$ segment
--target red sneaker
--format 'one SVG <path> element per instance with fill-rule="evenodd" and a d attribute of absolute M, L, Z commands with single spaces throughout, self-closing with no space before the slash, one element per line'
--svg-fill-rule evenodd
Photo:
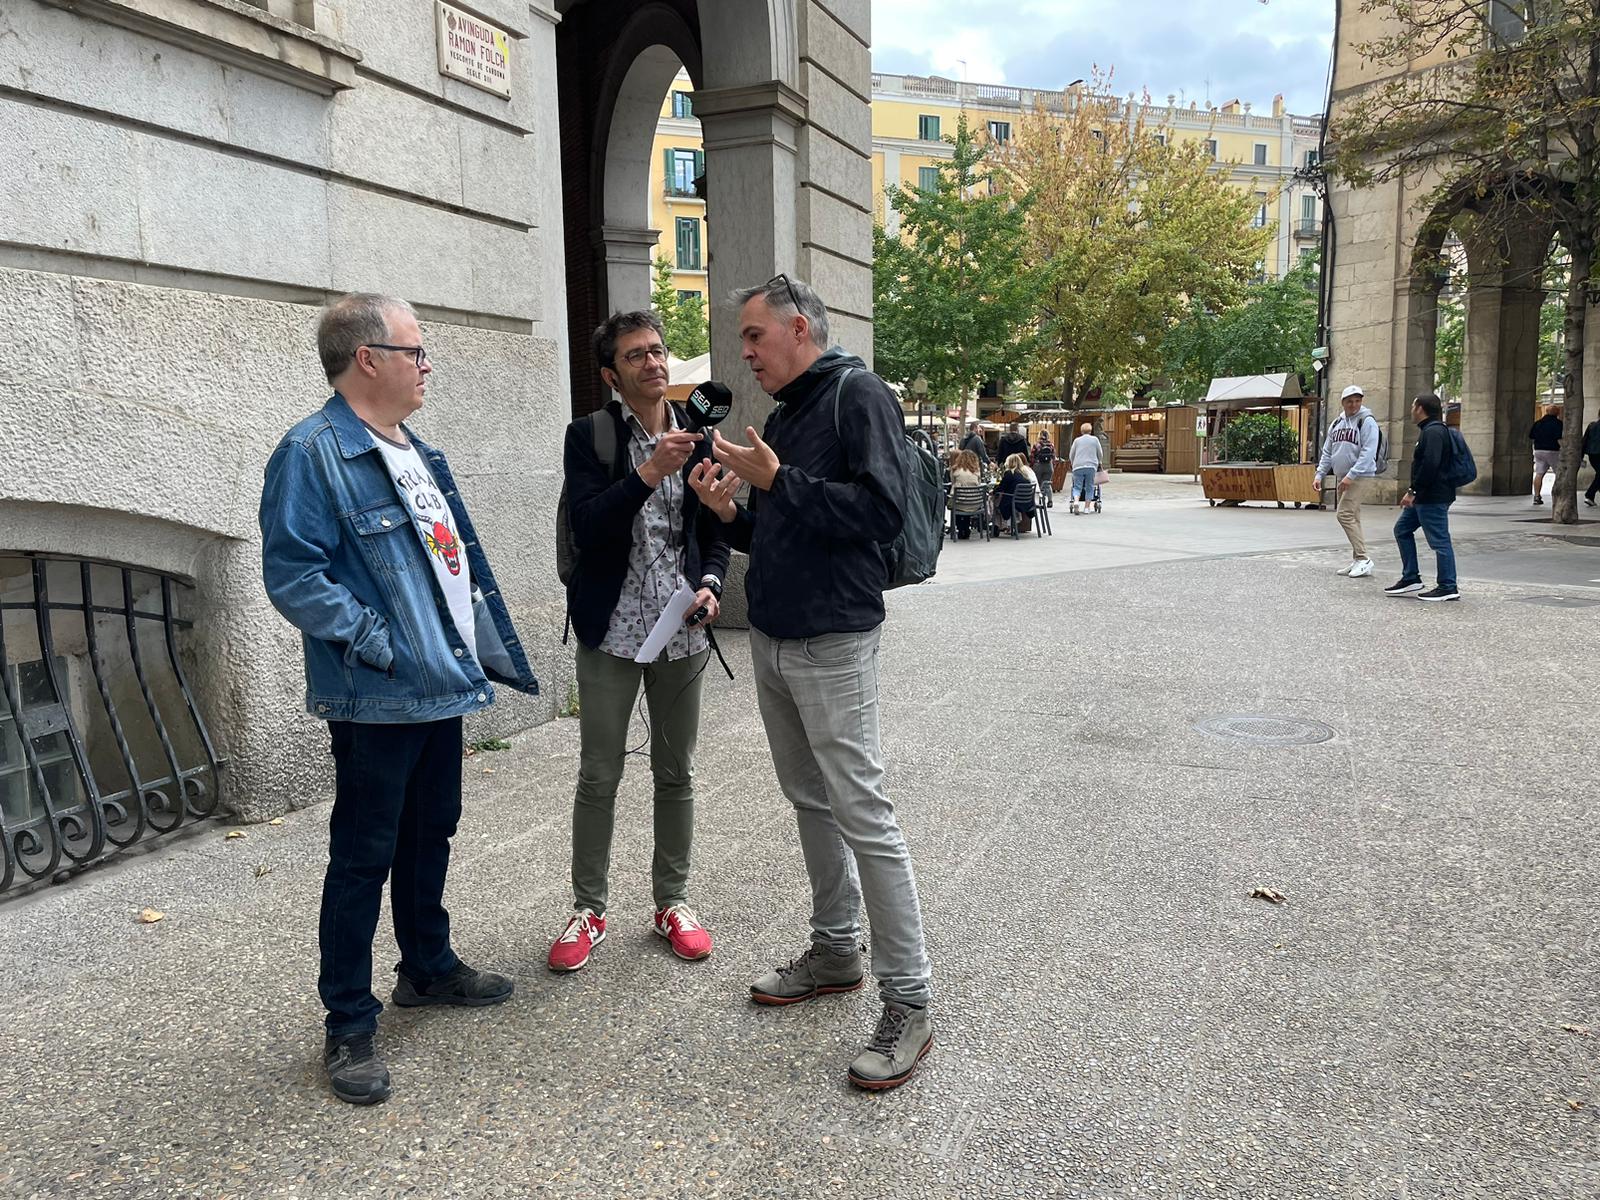
<path fill-rule="evenodd" d="M 556 971 L 575 971 L 585 966 L 592 951 L 605 937 L 606 920 L 586 907 L 574 915 L 567 924 L 563 932 L 551 946 L 548 962 L 550 969 Z"/>
<path fill-rule="evenodd" d="M 654 918 L 654 927 L 657 934 L 667 939 L 674 953 L 681 959 L 693 961 L 705 958 L 711 954 L 712 944 L 710 936 L 687 905 L 679 903 L 657 912 Z"/>

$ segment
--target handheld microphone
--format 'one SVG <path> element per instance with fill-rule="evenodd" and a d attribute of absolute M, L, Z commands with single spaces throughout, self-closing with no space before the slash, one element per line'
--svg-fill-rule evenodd
<path fill-rule="evenodd" d="M 694 428 L 698 430 L 707 430 L 717 425 L 727 418 L 731 410 L 732 392 L 726 385 L 716 381 L 709 381 L 696 387 L 685 400 L 685 407 Z"/>

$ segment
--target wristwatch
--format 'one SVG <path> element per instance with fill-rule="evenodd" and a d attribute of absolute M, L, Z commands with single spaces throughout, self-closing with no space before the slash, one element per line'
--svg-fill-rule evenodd
<path fill-rule="evenodd" d="M 719 601 L 722 597 L 723 591 L 722 581 L 716 576 L 712 574 L 705 574 L 700 581 L 700 587 L 710 590 Z"/>

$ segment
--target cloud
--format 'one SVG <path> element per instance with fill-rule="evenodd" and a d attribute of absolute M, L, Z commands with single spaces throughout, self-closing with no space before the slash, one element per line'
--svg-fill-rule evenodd
<path fill-rule="evenodd" d="M 1282 92 L 1291 111 L 1310 115 L 1323 109 L 1332 24 L 1332 8 L 1321 0 L 1217 0 L 1202 6 L 1174 6 L 1167 0 L 1120 0 L 1115 5 L 1063 4 L 1058 0 L 873 0 L 873 69 L 889 73 L 938 74 L 974 81 L 1051 88 L 1090 74 L 1091 67 L 1114 68 L 1117 92 L 1148 90 L 1159 101 L 1171 92 L 1202 103 L 1249 100 L 1265 111 L 1274 95 Z"/>

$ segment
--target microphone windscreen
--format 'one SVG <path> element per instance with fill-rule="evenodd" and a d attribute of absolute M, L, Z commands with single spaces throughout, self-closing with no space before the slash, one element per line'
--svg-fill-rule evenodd
<path fill-rule="evenodd" d="M 697 427 L 708 428 L 717 425 L 729 415 L 733 398 L 731 390 L 726 385 L 716 381 L 708 381 L 694 388 L 684 405 Z"/>

